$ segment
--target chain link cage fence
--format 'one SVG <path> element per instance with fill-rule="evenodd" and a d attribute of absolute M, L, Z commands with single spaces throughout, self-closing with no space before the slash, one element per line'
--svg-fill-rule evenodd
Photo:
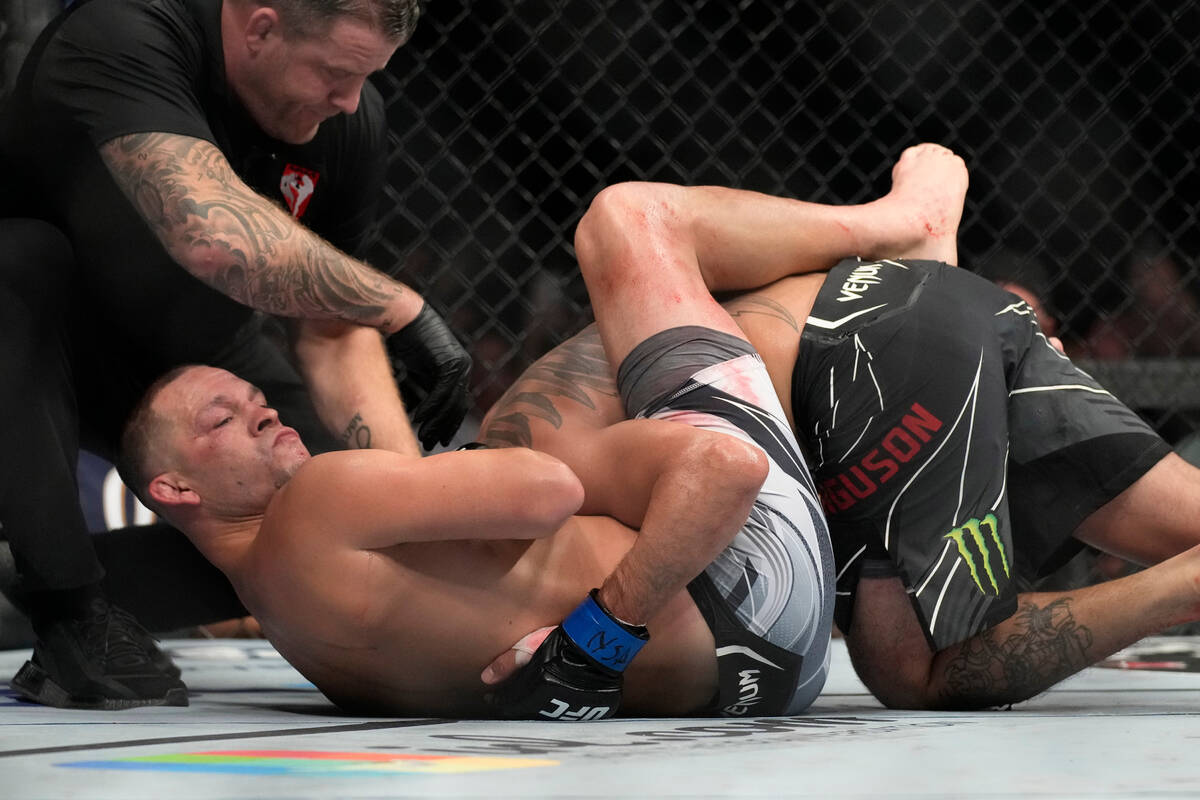
<path fill-rule="evenodd" d="M 862 202 L 888 190 L 891 163 L 908 144 L 936 140 L 963 155 L 972 173 L 960 240 L 960 264 L 997 280 L 1019 281 L 1047 305 L 1070 352 L 1174 442 L 1200 424 L 1200 339 L 1196 262 L 1198 182 L 1200 2 L 1159 0 L 958 0 L 428 0 L 416 34 L 375 82 L 385 96 L 393 140 L 386 201 L 371 259 L 417 287 L 450 318 L 477 358 L 473 390 L 481 413 L 530 361 L 591 319 L 571 244 L 574 227 L 592 197 L 609 183 L 633 179 L 731 186 L 828 203 Z"/>

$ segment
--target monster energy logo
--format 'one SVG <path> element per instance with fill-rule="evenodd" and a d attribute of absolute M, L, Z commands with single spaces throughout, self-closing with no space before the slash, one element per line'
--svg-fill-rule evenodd
<path fill-rule="evenodd" d="M 972 576 L 981 593 L 987 594 L 976 560 L 975 550 L 981 558 L 984 571 L 994 594 L 999 595 L 999 588 L 992 563 L 993 545 L 998 552 L 999 560 L 1005 576 L 1009 576 L 1009 566 L 1002 539 L 999 534 L 997 517 L 989 513 L 983 520 L 971 519 L 943 536 L 955 542 L 960 555 L 969 568 Z M 968 541 L 973 542 L 974 548 L 968 546 Z"/>

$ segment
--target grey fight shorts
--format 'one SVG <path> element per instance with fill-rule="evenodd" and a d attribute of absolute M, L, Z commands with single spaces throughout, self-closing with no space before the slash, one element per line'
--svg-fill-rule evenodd
<path fill-rule="evenodd" d="M 768 476 L 744 527 L 725 551 L 687 588 L 715 636 L 719 670 L 719 695 L 703 713 L 731 716 L 791 715 L 805 710 L 819 694 L 827 675 L 833 604 L 833 555 L 816 489 L 760 357 L 745 340 L 704 327 L 680 327 L 657 334 L 634 349 L 618 371 L 618 387 L 629 416 L 673 420 L 733 436 L 762 448 L 771 462 Z"/>

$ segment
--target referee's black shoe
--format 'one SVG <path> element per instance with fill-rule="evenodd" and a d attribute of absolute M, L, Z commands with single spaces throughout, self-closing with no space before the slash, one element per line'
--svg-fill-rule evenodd
<path fill-rule="evenodd" d="M 11 686 L 21 697 L 34 702 L 61 708 L 113 710 L 152 705 L 188 706 L 187 690 L 174 664 L 157 648 L 152 637 L 126 612 L 98 597 L 91 600 L 84 619 L 61 619 L 33 625 L 37 638 L 32 659 L 25 663 L 11 681 Z"/>

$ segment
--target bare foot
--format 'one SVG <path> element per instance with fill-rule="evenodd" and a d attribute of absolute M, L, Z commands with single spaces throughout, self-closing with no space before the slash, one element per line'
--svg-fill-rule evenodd
<path fill-rule="evenodd" d="M 937 260 L 957 264 L 957 234 L 968 184 L 968 173 L 964 161 L 950 150 L 938 144 L 926 143 L 907 148 L 892 169 L 892 191 L 870 204 L 872 213 L 888 223 L 885 228 L 892 231 L 892 241 L 882 241 L 878 252 L 867 254 L 871 257 L 920 258 Z"/>

